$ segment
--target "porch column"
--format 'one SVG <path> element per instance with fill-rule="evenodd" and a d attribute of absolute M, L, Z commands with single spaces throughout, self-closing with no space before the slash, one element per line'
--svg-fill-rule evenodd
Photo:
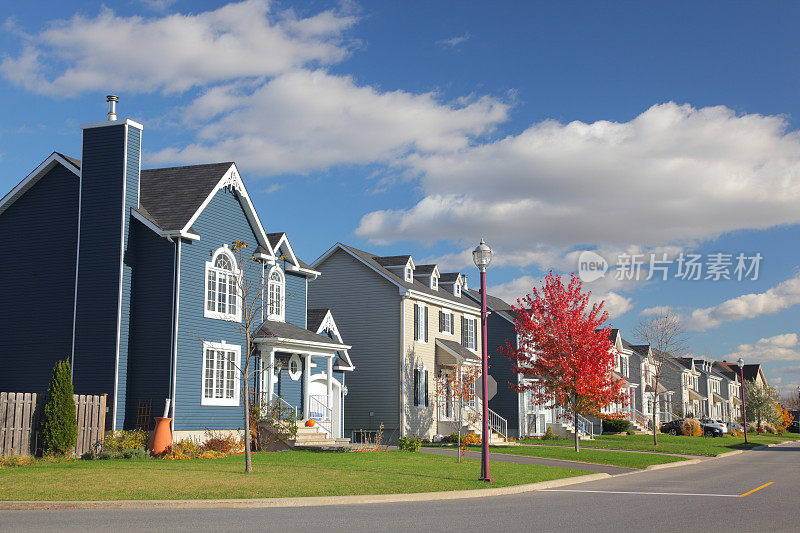
<path fill-rule="evenodd" d="M 327 383 L 326 381 L 327 389 L 327 405 L 329 409 L 333 412 L 333 385 L 332 381 L 333 363 L 333 356 L 326 358 L 326 363 Z"/>
<path fill-rule="evenodd" d="M 311 362 L 311 355 L 306 353 L 304 359 L 303 382 L 303 407 L 304 419 L 309 419 L 310 415 L 310 384 Z"/>
<path fill-rule="evenodd" d="M 266 360 L 267 367 L 266 372 L 267 388 L 266 392 L 267 396 L 267 402 L 271 402 L 274 395 L 274 376 L 275 356 L 275 352 L 274 348 L 269 348 L 267 352 L 267 362 Z"/>

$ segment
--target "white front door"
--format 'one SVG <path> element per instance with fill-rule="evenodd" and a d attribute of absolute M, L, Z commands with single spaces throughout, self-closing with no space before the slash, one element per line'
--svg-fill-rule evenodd
<path fill-rule="evenodd" d="M 332 379 L 332 401 L 333 405 L 329 406 L 331 410 L 331 430 L 334 437 L 341 438 L 343 429 L 342 424 L 341 385 L 336 379 Z M 327 378 L 322 373 L 311 377 L 309 389 L 310 396 L 314 396 L 320 399 L 327 399 Z"/>

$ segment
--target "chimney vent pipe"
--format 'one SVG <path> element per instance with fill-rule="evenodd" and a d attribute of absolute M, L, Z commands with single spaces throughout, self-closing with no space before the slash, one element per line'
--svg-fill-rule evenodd
<path fill-rule="evenodd" d="M 116 104 L 118 101 L 118 97 L 115 95 L 107 95 L 107 101 L 109 105 L 109 110 L 107 114 L 109 121 L 113 121 L 117 120 L 116 108 Z"/>

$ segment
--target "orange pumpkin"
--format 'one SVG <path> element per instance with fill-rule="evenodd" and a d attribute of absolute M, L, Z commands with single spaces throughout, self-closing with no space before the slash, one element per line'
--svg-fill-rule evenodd
<path fill-rule="evenodd" d="M 315 420 L 311 419 L 307 420 L 305 425 L 308 427 L 313 427 L 315 424 Z"/>

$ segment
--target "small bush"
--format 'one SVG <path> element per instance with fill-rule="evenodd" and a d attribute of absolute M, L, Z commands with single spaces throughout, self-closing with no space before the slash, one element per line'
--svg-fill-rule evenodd
<path fill-rule="evenodd" d="M 400 437 L 398 440 L 398 445 L 399 449 L 403 451 L 416 452 L 420 449 L 421 445 L 421 440 L 416 435 L 409 437 Z"/>
<path fill-rule="evenodd" d="M 681 430 L 683 435 L 692 436 L 702 436 L 702 428 L 698 420 L 691 418 L 688 419 L 685 419 L 681 426 Z"/>
<path fill-rule="evenodd" d="M 543 437 L 542 436 L 542 440 L 553 440 L 557 439 L 552 430 L 552 427 L 547 427 L 546 431 Z"/>
<path fill-rule="evenodd" d="M 35 464 L 35 459 L 30 456 L 22 456 L 14 455 L 12 456 L 0 456 L 0 469 L 4 468 L 15 467 L 27 466 Z"/>
<path fill-rule="evenodd" d="M 117 452 L 104 450 L 96 455 L 96 458 L 100 460 L 105 460 L 122 458 L 121 452 Z"/>
<path fill-rule="evenodd" d="M 121 452 L 122 457 L 126 459 L 132 459 L 136 460 L 143 459 L 148 459 L 150 456 L 148 451 L 141 448 L 136 448 L 132 449 L 126 449 Z"/>
<path fill-rule="evenodd" d="M 64 455 L 75 446 L 77 435 L 77 425 L 76 408 L 74 400 L 74 391 L 71 379 L 71 370 L 69 360 L 56 362 L 53 370 L 53 374 L 48 386 L 47 397 L 42 416 L 40 436 L 44 453 L 49 454 Z"/>
<path fill-rule="evenodd" d="M 468 433 L 464 435 L 462 441 L 463 445 L 467 446 L 472 445 L 478 445 L 482 443 L 481 438 L 478 434 Z"/>
<path fill-rule="evenodd" d="M 770 423 L 763 423 L 762 426 L 765 432 L 772 434 L 776 434 L 777 432 L 775 426 Z"/>
<path fill-rule="evenodd" d="M 103 450 L 105 451 L 121 453 L 123 450 L 138 449 L 145 449 L 149 439 L 149 433 L 141 429 L 136 429 L 132 430 L 121 430 L 111 433 L 103 439 Z"/>
<path fill-rule="evenodd" d="M 178 454 L 193 458 L 199 457 L 203 453 L 204 449 L 202 445 L 197 441 L 191 438 L 185 438 L 177 442 L 173 443 L 172 449 Z"/>
<path fill-rule="evenodd" d="M 630 425 L 630 421 L 622 419 L 602 419 L 602 430 L 605 432 L 616 433 L 620 433 L 625 432 L 629 429 Z"/>
<path fill-rule="evenodd" d="M 627 435 L 630 436 L 635 435 L 635 431 L 631 429 L 627 429 L 626 432 Z"/>
<path fill-rule="evenodd" d="M 225 434 L 224 433 L 207 430 L 205 432 L 206 439 L 203 445 L 203 449 L 218 452 L 224 455 L 230 455 L 243 450 L 243 441 L 231 433 Z"/>

